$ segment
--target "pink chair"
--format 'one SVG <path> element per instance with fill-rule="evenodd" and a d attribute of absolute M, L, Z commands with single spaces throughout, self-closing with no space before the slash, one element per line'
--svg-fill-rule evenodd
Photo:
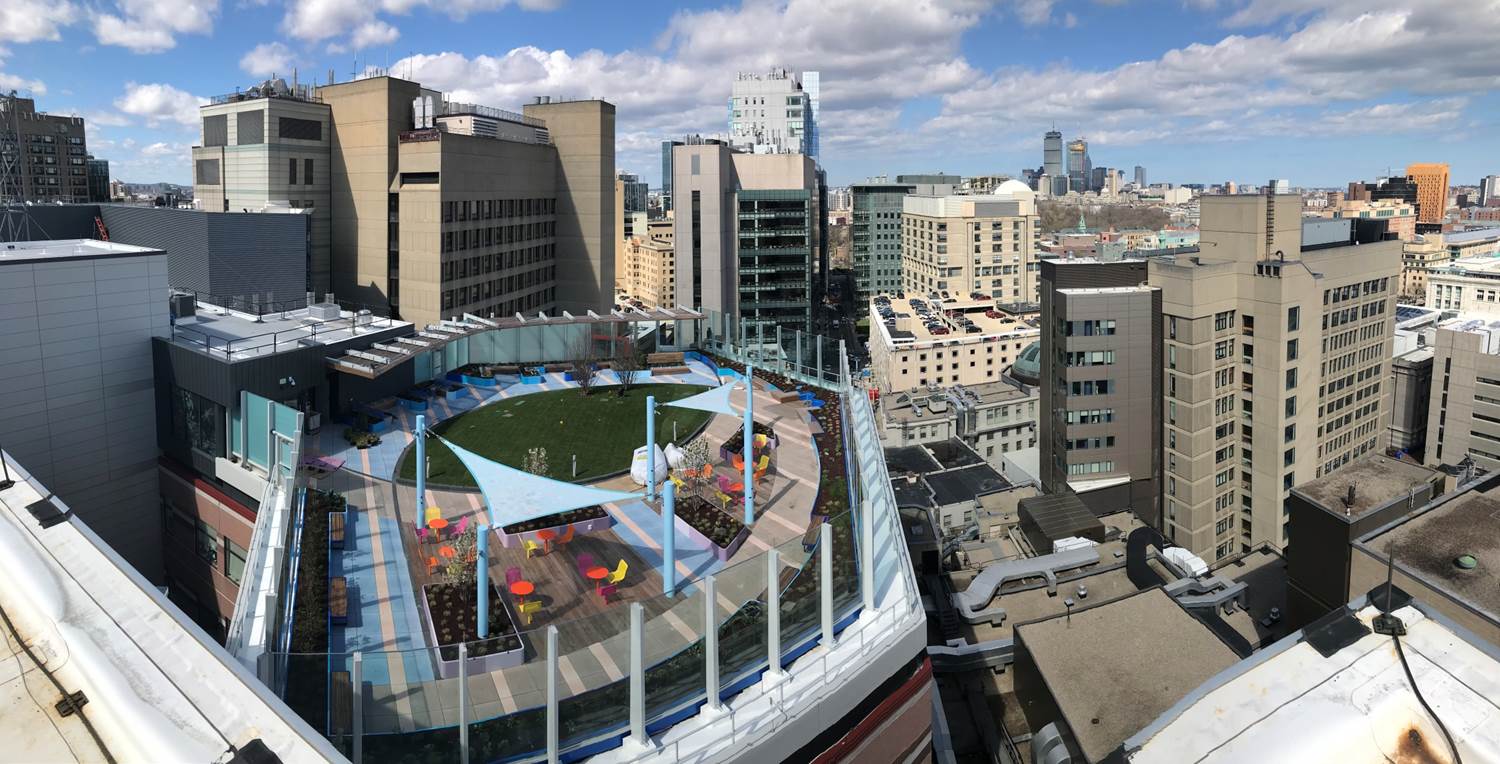
<path fill-rule="evenodd" d="M 593 558 L 589 553 L 580 553 L 577 557 L 577 561 L 578 571 L 580 575 L 584 575 L 595 566 Z"/>
<path fill-rule="evenodd" d="M 598 588 L 598 593 L 601 597 L 602 601 L 607 604 L 609 601 L 611 596 L 615 595 L 617 591 L 617 584 L 606 584 Z"/>
<path fill-rule="evenodd" d="M 455 526 L 451 537 L 456 539 L 464 534 L 468 527 L 470 517 L 466 515 L 460 519 L 456 526 Z"/>
<path fill-rule="evenodd" d="M 417 527 L 414 532 L 419 543 L 424 543 L 427 541 L 428 531 L 427 527 Z"/>
<path fill-rule="evenodd" d="M 523 580 L 523 575 L 521 569 L 513 566 L 507 569 L 505 573 L 507 588 L 518 581 Z"/>

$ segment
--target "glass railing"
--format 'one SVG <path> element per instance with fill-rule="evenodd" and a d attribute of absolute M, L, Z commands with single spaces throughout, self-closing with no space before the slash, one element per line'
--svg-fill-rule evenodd
<path fill-rule="evenodd" d="M 660 593 L 660 570 L 628 572 L 659 593 L 598 606 L 593 601 L 544 600 L 545 610 L 533 625 L 523 620 L 508 597 L 501 605 L 506 617 L 492 621 L 492 639 L 460 645 L 404 650 L 277 655 L 269 683 L 289 705 L 349 755 L 368 761 L 448 759 L 466 749 L 470 761 L 505 761 L 535 758 L 551 752 L 570 760 L 616 748 L 638 720 L 649 736 L 696 715 L 704 703 L 723 701 L 758 683 L 767 670 L 786 668 L 824 641 L 825 623 L 839 635 L 876 601 L 875 587 L 901 586 L 909 602 L 918 602 L 869 401 L 855 387 L 838 342 L 816 335 L 743 327 L 735 332 L 721 315 L 710 317 L 692 358 L 733 376 L 754 362 L 758 378 L 780 389 L 801 389 L 824 435 L 814 437 L 817 465 L 818 491 L 807 534 L 786 539 L 769 548 L 757 538 L 711 575 L 679 577 L 675 595 Z M 860 550 L 881 548 L 874 539 L 896 540 L 897 550 L 862 566 Z M 817 653 L 796 665 L 796 671 L 843 672 Z M 868 500 L 872 524 L 866 528 L 855 510 Z M 831 542 L 825 570 L 820 519 Z M 639 673 L 642 687 L 636 693 L 631 679 Z M 361 617 L 351 605 L 349 618 Z"/>

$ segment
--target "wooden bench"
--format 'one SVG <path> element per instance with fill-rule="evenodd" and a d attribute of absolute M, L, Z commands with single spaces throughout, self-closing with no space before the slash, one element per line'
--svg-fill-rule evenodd
<path fill-rule="evenodd" d="M 684 352 L 660 352 L 648 354 L 646 359 L 647 365 L 652 367 L 659 366 L 683 365 L 685 362 Z"/>
<path fill-rule="evenodd" d="M 329 544 L 331 548 L 338 549 L 344 549 L 345 533 L 345 526 L 346 516 L 345 512 L 334 512 L 329 514 L 328 518 Z"/>
<path fill-rule="evenodd" d="M 810 524 L 802 539 L 802 545 L 806 551 L 812 551 L 820 540 L 821 532 L 821 528 L 826 521 L 825 515 L 814 515 Z"/>
<path fill-rule="evenodd" d="M 800 400 L 800 394 L 796 391 L 780 391 L 771 393 L 771 397 L 780 404 L 795 403 Z"/>
<path fill-rule="evenodd" d="M 510 374 L 514 375 L 520 373 L 520 367 L 517 365 L 497 365 L 491 367 L 494 374 Z"/>
<path fill-rule="evenodd" d="M 329 732 L 334 735 L 352 734 L 352 717 L 353 711 L 352 684 L 350 672 L 344 671 L 334 671 L 331 675 L 330 698 L 331 714 L 329 722 Z"/>
<path fill-rule="evenodd" d="M 671 366 L 655 367 L 650 370 L 654 376 L 671 375 L 688 374 L 692 373 L 691 368 L 685 366 Z"/>
<path fill-rule="evenodd" d="M 343 624 L 347 622 L 348 606 L 348 591 L 346 578 L 341 576 L 330 577 L 328 588 L 328 608 L 331 620 L 335 624 Z"/>

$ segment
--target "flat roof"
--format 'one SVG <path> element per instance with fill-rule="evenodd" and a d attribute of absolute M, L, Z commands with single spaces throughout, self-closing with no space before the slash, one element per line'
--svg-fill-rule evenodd
<path fill-rule="evenodd" d="M 1221 619 L 1243 637 L 1256 650 L 1287 635 L 1291 630 L 1291 621 L 1287 617 L 1287 575 L 1285 558 L 1270 549 L 1264 547 L 1221 561 L 1211 568 L 1211 573 L 1246 585 L 1246 606 L 1226 615 L 1221 608 L 1217 613 Z M 1274 609 L 1281 615 L 1279 619 L 1271 616 Z"/>
<path fill-rule="evenodd" d="M 1484 228 L 1480 229 L 1441 234 L 1445 244 L 1456 243 L 1461 244 L 1500 238 L 1500 228 Z"/>
<path fill-rule="evenodd" d="M 1006 619 L 997 626 L 987 620 L 976 623 L 964 623 L 961 627 L 968 642 L 975 643 L 1013 638 L 1017 626 L 1067 613 L 1066 598 L 1075 599 L 1074 616 L 1092 603 L 1106 602 L 1139 592 L 1139 588 L 1130 579 L 1122 558 L 1114 559 L 1111 544 L 1123 551 L 1123 540 L 1099 546 L 1100 561 L 1086 568 L 1069 571 L 1059 571 L 1056 594 L 1049 593 L 1045 580 L 1040 577 L 1019 581 L 1006 582 L 989 602 L 989 607 L 1004 607 Z M 1086 595 L 1080 598 L 1077 591 L 1080 584 L 1086 588 Z"/>
<path fill-rule="evenodd" d="M 930 474 L 923 477 L 933 491 L 935 502 L 939 507 L 973 500 L 981 493 L 988 493 L 1010 488 L 1011 484 L 992 467 L 986 464 L 979 464 Z"/>
<path fill-rule="evenodd" d="M 946 299 L 914 295 L 902 298 L 884 293 L 871 298 L 871 338 L 878 336 L 888 348 L 903 349 L 925 343 L 950 343 L 961 344 L 1008 340 L 1030 341 L 1039 337 L 1040 315 L 1013 314 L 1001 309 L 993 298 L 953 297 Z M 882 298 L 888 299 L 892 317 L 886 320 L 881 314 Z"/>
<path fill-rule="evenodd" d="M 884 452 L 888 472 L 894 476 L 898 477 L 904 474 L 915 474 L 919 475 L 940 470 L 941 466 L 926 449 L 920 446 L 885 447 Z"/>
<path fill-rule="evenodd" d="M 194 317 L 176 319 L 169 340 L 175 344 L 204 351 L 212 355 L 233 361 L 285 352 L 311 346 L 325 346 L 372 335 L 412 328 L 412 323 L 339 309 L 338 318 L 320 319 L 308 307 L 256 316 L 198 300 Z"/>
<path fill-rule="evenodd" d="M 1036 388 L 1029 388 L 1002 379 L 973 385 L 953 385 L 931 392 L 922 388 L 882 396 L 882 409 L 886 418 L 897 421 L 915 421 L 943 417 L 953 408 L 945 392 L 951 392 L 977 405 L 991 405 L 1014 400 L 1024 400 L 1037 396 Z M 921 406 L 922 414 L 917 413 L 917 406 Z M 928 401 L 939 404 L 934 408 Z"/>
<path fill-rule="evenodd" d="M 1442 498 L 1358 543 L 1382 558 L 1394 556 L 1397 564 L 1424 577 L 1432 584 L 1485 611 L 1493 617 L 1500 618 L 1500 480 L 1493 480 L 1459 493 L 1446 500 Z M 1472 555 L 1478 564 L 1471 570 L 1461 569 L 1455 562 L 1460 555 Z"/>
<path fill-rule="evenodd" d="M 91 239 L 61 239 L 57 240 L 10 242 L 0 244 L 0 265 L 16 263 L 32 263 L 54 261 L 100 259 L 164 254 L 162 250 Z"/>
<path fill-rule="evenodd" d="M 1295 486 L 1294 492 L 1335 515 L 1353 520 L 1400 497 L 1406 496 L 1412 485 L 1430 482 L 1437 472 L 1422 466 L 1390 458 L 1378 453 L 1358 459 L 1329 475 Z M 1345 500 L 1352 485 L 1355 490 L 1355 500 L 1346 513 Z"/>
<path fill-rule="evenodd" d="M 1093 607 L 1016 626 L 1018 642 L 1023 643 L 1088 761 L 1099 761 L 1197 687 L 1239 660 L 1234 652 L 1160 588 L 1153 588 Z"/>

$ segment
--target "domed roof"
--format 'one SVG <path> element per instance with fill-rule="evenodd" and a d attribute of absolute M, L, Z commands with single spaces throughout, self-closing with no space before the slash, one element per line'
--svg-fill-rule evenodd
<path fill-rule="evenodd" d="M 1029 345 L 1020 352 L 1012 366 L 1012 375 L 1025 382 L 1035 385 L 1040 375 L 1040 357 L 1041 353 L 1040 340 Z"/>
<path fill-rule="evenodd" d="M 1025 183 L 1018 180 L 1013 179 L 1005 181 L 996 188 L 994 194 L 999 195 L 1013 194 L 1018 195 L 1023 194 L 1029 196 L 1034 195 L 1035 192 Z"/>

